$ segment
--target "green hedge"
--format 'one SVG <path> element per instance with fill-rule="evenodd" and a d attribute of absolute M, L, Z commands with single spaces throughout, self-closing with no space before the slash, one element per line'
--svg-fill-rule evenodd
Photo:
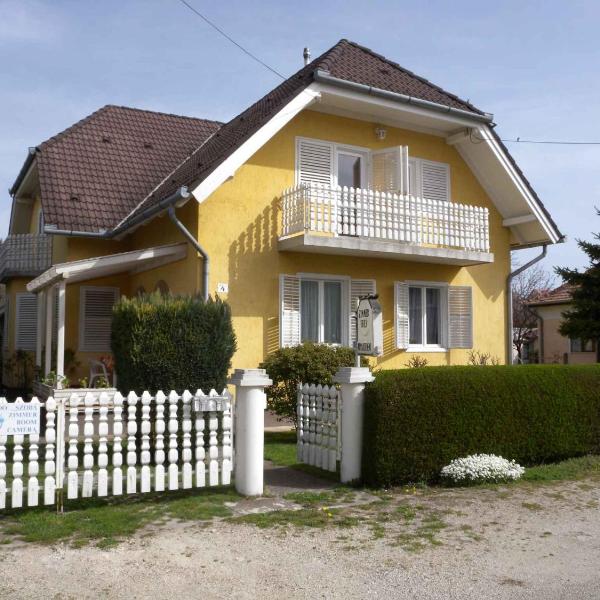
<path fill-rule="evenodd" d="M 366 390 L 363 450 L 363 478 L 370 486 L 436 480 L 441 468 L 453 459 L 475 453 L 493 453 L 527 466 L 597 452 L 600 448 L 600 365 L 581 366 L 559 365 L 525 365 L 521 366 L 455 367 L 433 367 L 380 372 Z"/>
<path fill-rule="evenodd" d="M 147 390 L 153 393 L 160 389 L 177 391 L 203 389 L 207 394 L 211 387 L 221 391 L 226 385 L 227 375 L 236 346 L 236 340 L 232 325 L 230 308 L 226 303 L 218 299 L 205 302 L 198 296 L 162 296 L 158 293 L 132 298 L 122 298 L 113 308 L 112 333 L 111 340 L 120 390 L 141 392 Z"/>

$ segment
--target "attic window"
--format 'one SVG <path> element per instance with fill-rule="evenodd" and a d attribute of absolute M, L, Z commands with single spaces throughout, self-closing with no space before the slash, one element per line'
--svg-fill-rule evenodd
<path fill-rule="evenodd" d="M 74 202 L 78 202 L 80 200 L 79 196 L 75 194 L 71 194 L 70 199 L 70 200 Z"/>
<path fill-rule="evenodd" d="M 105 143 L 110 143 L 111 140 L 109 136 L 105 135 L 103 135 L 102 138 L 102 142 Z"/>

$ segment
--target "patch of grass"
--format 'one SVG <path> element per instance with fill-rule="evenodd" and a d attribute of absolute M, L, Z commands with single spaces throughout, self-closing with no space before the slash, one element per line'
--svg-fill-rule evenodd
<path fill-rule="evenodd" d="M 332 490 L 317 492 L 308 491 L 306 492 L 296 492 L 285 494 L 284 499 L 291 501 L 306 507 L 316 506 L 322 504 L 332 504 L 352 501 L 354 497 L 354 493 L 347 488 L 341 486 Z"/>
<path fill-rule="evenodd" d="M 202 521 L 217 517 L 225 517 L 231 515 L 231 510 L 225 506 L 225 502 L 237 501 L 240 497 L 232 490 L 224 488 L 209 490 L 163 494 L 152 494 L 142 497 L 102 500 L 96 499 L 67 503 L 65 514 L 57 514 L 52 509 L 43 508 L 11 513 L 0 520 L 0 530 L 6 535 L 15 537 L 27 542 L 50 544 L 66 541 L 76 548 L 94 542 L 101 548 L 108 548 L 115 545 L 144 526 L 168 518 L 193 521 Z"/>
<path fill-rule="evenodd" d="M 596 478 L 600 477 L 600 456 L 596 455 L 589 455 L 553 463 L 526 468 L 522 481 L 538 482 L 568 480 L 577 480 L 589 477 Z"/>
<path fill-rule="evenodd" d="M 322 528 L 327 526 L 333 517 L 333 513 L 329 513 L 325 511 L 321 510 L 307 508 L 298 510 L 284 510 L 261 513 L 250 514 L 229 518 L 230 522 L 242 524 L 250 524 L 263 529 L 266 528 L 283 527 L 290 526 L 312 528 Z"/>
<path fill-rule="evenodd" d="M 335 481 L 339 481 L 339 477 L 337 473 L 331 472 L 298 462 L 297 459 L 297 439 L 295 431 L 287 431 L 283 432 L 265 432 L 264 459 L 273 462 L 275 465 L 288 467 L 306 472 L 320 478 Z"/>
<path fill-rule="evenodd" d="M 522 507 L 532 511 L 539 511 L 543 510 L 543 506 L 537 503 L 522 502 Z"/>
<path fill-rule="evenodd" d="M 409 522 L 413 521 L 417 515 L 415 508 L 409 505 L 400 505 L 396 507 L 395 511 L 404 521 Z"/>

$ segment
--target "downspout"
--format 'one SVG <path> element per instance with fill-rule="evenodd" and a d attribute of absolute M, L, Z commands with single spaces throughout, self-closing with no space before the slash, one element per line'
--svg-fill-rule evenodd
<path fill-rule="evenodd" d="M 513 318 L 512 295 L 512 282 L 514 278 L 547 256 L 547 244 L 543 244 L 541 254 L 534 258 L 511 273 L 507 277 L 506 287 L 507 299 L 507 325 L 506 340 L 507 344 L 506 353 L 506 363 L 510 365 L 513 363 L 512 357 L 513 335 Z"/>
<path fill-rule="evenodd" d="M 203 260 L 202 269 L 202 276 L 203 282 L 202 287 L 204 300 L 207 301 L 209 294 L 209 258 L 207 253 L 198 242 L 197 240 L 185 226 L 177 217 L 176 214 L 175 208 L 172 204 L 168 209 L 168 215 L 171 220 L 184 236 L 201 256 Z"/>

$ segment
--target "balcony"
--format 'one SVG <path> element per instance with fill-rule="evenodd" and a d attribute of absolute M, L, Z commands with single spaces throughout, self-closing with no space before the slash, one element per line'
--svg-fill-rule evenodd
<path fill-rule="evenodd" d="M 285 251 L 321 253 L 451 264 L 463 266 L 493 262 L 494 258 L 489 249 L 489 217 L 488 208 L 356 188 L 343 188 L 317 184 L 304 184 L 287 189 L 282 196 L 283 221 L 279 249 Z"/>
<path fill-rule="evenodd" d="M 35 277 L 51 266 L 52 256 L 52 242 L 51 237 L 43 234 L 14 234 L 7 237 L 0 245 L 0 282 L 4 282 L 6 278 L 19 276 L 28 277 Z"/>

